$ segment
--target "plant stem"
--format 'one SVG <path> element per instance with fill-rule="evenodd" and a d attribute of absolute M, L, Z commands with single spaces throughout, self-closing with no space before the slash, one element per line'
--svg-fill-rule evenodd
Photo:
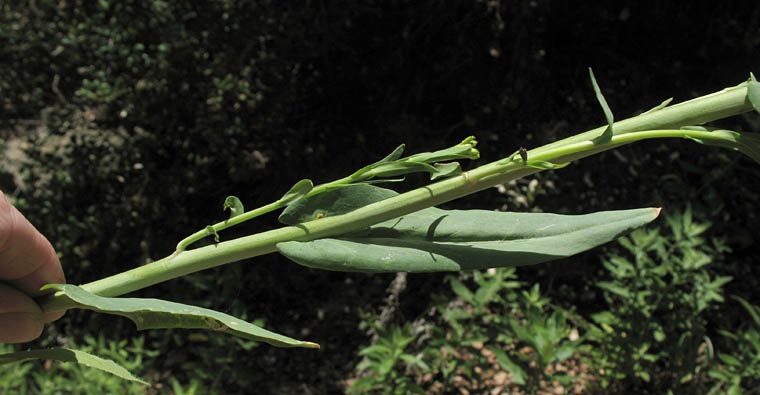
<path fill-rule="evenodd" d="M 286 204 L 281 200 L 277 200 L 277 201 L 228 219 L 211 226 L 214 232 L 210 231 L 206 228 L 192 234 L 179 242 L 173 255 L 176 255 L 186 250 L 187 247 L 199 240 L 225 229 L 251 219 L 278 209 L 284 206 Z"/>
<path fill-rule="evenodd" d="M 176 247 L 174 252 L 169 258 L 173 257 L 186 250 L 192 244 L 206 237 L 213 235 L 218 232 L 241 223 L 284 207 L 290 202 L 280 198 L 279 200 L 244 213 L 215 224 L 211 226 L 212 230 L 205 228 L 194 233 L 179 242 Z M 305 197 L 311 196 L 325 191 L 336 186 L 349 184 L 355 181 L 353 176 L 349 176 L 341 179 L 314 187 Z"/>
<path fill-rule="evenodd" d="M 275 244 L 286 241 L 306 241 L 339 235 L 363 229 L 374 224 L 446 202 L 487 188 L 542 171 L 525 165 L 516 154 L 464 173 L 361 208 L 348 213 L 281 228 L 174 254 L 167 258 L 83 285 L 84 290 L 103 296 L 117 296 L 177 277 L 224 264 L 277 251 Z M 747 112 L 753 109 L 747 98 L 747 83 L 715 93 L 618 122 L 613 125 L 614 136 L 607 142 L 596 143 L 589 141 L 601 135 L 608 126 L 601 127 L 528 151 L 528 160 L 543 160 L 558 164 L 572 161 L 640 140 L 667 137 L 691 137 L 706 140 L 720 137 L 709 132 L 689 130 L 673 130 L 682 126 L 699 124 Z M 75 306 L 64 295 L 57 294 L 44 297 L 40 302 L 44 312 L 60 310 Z M 333 185 L 337 182 L 346 183 L 350 177 L 323 185 Z M 253 211 L 267 209 L 269 205 Z"/>

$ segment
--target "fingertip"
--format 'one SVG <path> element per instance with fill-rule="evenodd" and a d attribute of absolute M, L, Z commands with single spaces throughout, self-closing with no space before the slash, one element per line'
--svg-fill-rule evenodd
<path fill-rule="evenodd" d="M 43 313 L 43 319 L 44 323 L 50 323 L 59 319 L 65 314 L 65 310 L 63 311 L 57 311 L 45 313 Z"/>
<path fill-rule="evenodd" d="M 42 318 L 42 314 L 38 313 L 24 312 L 13 312 L 9 313 L 0 313 L 0 343 L 22 343 L 31 341 L 39 337 L 43 331 L 44 325 Z"/>

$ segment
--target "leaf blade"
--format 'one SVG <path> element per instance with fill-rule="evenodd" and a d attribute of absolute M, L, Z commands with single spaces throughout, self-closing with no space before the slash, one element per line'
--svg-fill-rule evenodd
<path fill-rule="evenodd" d="M 207 329 L 215 331 L 228 333 L 235 336 L 267 343 L 277 347 L 296 347 L 319 348 L 318 344 L 293 339 L 267 330 L 232 316 L 209 309 L 156 299 L 130 298 L 109 298 L 92 294 L 77 286 L 70 284 L 48 284 L 41 289 L 54 289 L 63 293 L 69 298 L 78 304 L 78 308 L 87 309 L 103 313 L 121 315 L 133 321 L 139 330 L 148 329 L 179 328 Z"/>
<path fill-rule="evenodd" d="M 123 367 L 110 360 L 101 358 L 83 351 L 64 348 L 53 348 L 51 349 L 22 351 L 0 355 L 0 365 L 39 359 L 50 360 L 56 360 L 64 362 L 75 362 L 83 365 L 101 370 L 117 376 L 123 379 L 140 383 L 146 385 L 150 385 L 149 383 L 135 376 Z"/>
<path fill-rule="evenodd" d="M 595 93 L 597 99 L 603 111 L 608 124 L 608 126 L 603 133 L 603 134 L 594 139 L 594 143 L 601 143 L 608 142 L 612 138 L 613 134 L 613 129 L 614 117 L 609 107 L 605 98 L 602 93 L 593 73 L 592 69 L 589 66 L 589 73 L 593 89 Z"/>
<path fill-rule="evenodd" d="M 240 199 L 235 196 L 228 196 L 225 200 L 223 206 L 223 210 L 230 209 L 230 218 L 232 218 L 242 214 L 245 212 L 244 207 Z"/>
<path fill-rule="evenodd" d="M 483 210 L 445 210 L 430 208 L 409 215 L 378 224 L 365 231 L 353 233 L 340 238 L 319 239 L 307 242 L 291 241 L 277 244 L 278 251 L 295 262 L 310 267 L 328 270 L 368 272 L 424 272 L 470 270 L 494 267 L 530 265 L 567 257 L 608 242 L 632 229 L 652 221 L 658 216 L 660 210 L 650 208 L 596 213 L 578 216 L 526 213 L 502 213 Z"/>
<path fill-rule="evenodd" d="M 367 184 L 353 184 L 331 190 L 295 201 L 285 208 L 278 219 L 282 224 L 293 225 L 312 220 L 320 216 L 329 216 L 343 214 L 387 198 L 398 195 L 395 191 L 377 187 Z"/>

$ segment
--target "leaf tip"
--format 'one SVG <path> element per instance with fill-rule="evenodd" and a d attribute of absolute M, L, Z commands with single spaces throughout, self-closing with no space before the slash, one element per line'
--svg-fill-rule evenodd
<path fill-rule="evenodd" d="M 45 284 L 39 289 L 42 291 L 46 290 L 51 289 L 58 291 L 62 291 L 63 287 L 63 284 Z"/>
<path fill-rule="evenodd" d="M 652 209 L 654 212 L 654 219 L 658 218 L 662 210 L 662 208 L 660 207 L 652 207 Z"/>

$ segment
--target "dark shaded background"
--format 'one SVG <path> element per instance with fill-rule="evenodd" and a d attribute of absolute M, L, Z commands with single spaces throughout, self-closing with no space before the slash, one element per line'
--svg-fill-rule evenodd
<path fill-rule="evenodd" d="M 619 2 L 604 4 L 540 0 L 516 2 L 351 1 L 259 2 L 128 1 L 117 4 L 74 0 L 0 3 L 0 135 L 5 145 L 0 185 L 58 249 L 71 283 L 84 283 L 166 256 L 180 238 L 223 217 L 221 206 L 226 195 L 238 195 L 249 208 L 273 201 L 301 177 L 327 182 L 378 159 L 403 142 L 411 153 L 451 146 L 470 134 L 478 136 L 482 158 L 471 166 L 497 159 L 523 146 L 535 147 L 604 123 L 588 81 L 587 68 L 591 66 L 618 120 L 648 109 L 669 97 L 682 101 L 740 83 L 758 69 L 760 6 L 741 7 L 738 2 Z M 313 271 L 271 255 L 188 276 L 135 293 L 214 308 L 249 319 L 264 318 L 269 329 L 322 344 L 322 351 L 276 349 L 265 345 L 246 352 L 228 340 L 194 344 L 179 331 L 149 333 L 151 346 L 167 351 L 151 362 L 157 371 L 170 371 L 184 382 L 201 366 L 212 372 L 229 394 L 253 387 L 268 393 L 338 392 L 358 360 L 356 350 L 368 340 L 358 328 L 358 310 L 377 310 L 393 275 L 361 275 Z M 456 201 L 451 206 L 578 213 L 653 205 L 680 210 L 688 201 L 704 221 L 713 221 L 712 234 L 726 236 L 733 251 L 729 266 L 719 269 L 737 279 L 725 291 L 760 303 L 757 294 L 758 176 L 757 165 L 737 154 L 684 141 L 645 142 L 583 160 L 565 169 L 535 176 L 545 186 L 528 208 L 492 190 Z M 599 275 L 598 250 L 564 262 L 519 269 L 520 277 L 582 309 L 595 307 L 587 285 Z M 130 323 L 73 311 L 46 332 L 39 344 L 52 346 L 63 337 L 104 330 L 127 338 L 136 334 Z M 427 308 L 430 295 L 445 289 L 441 275 L 411 275 L 397 319 L 412 319 Z M 225 239 L 278 226 L 274 215 L 222 235 Z M 757 117 L 739 117 L 720 124 L 737 130 L 758 131 Z M 425 181 L 412 178 L 405 188 Z"/>

